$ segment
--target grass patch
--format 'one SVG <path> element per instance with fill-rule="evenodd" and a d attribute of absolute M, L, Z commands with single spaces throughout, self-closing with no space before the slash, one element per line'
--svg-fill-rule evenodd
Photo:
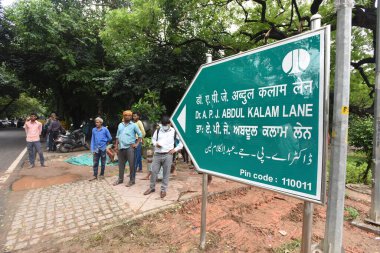
<path fill-rule="evenodd" d="M 91 248 L 93 248 L 101 245 L 103 240 L 103 235 L 100 233 L 98 233 L 90 237 L 88 243 L 89 241 L 89 245 L 87 245 Z"/>
<path fill-rule="evenodd" d="M 301 241 L 297 239 L 296 240 L 292 240 L 292 241 L 281 246 L 273 251 L 275 253 L 292 253 L 299 252 L 301 245 Z"/>
<path fill-rule="evenodd" d="M 345 212 L 344 219 L 350 221 L 356 219 L 360 214 L 358 210 L 352 207 L 346 207 L 344 208 Z"/>

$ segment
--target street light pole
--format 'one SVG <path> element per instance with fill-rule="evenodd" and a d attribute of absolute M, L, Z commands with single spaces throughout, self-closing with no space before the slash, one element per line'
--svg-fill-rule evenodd
<path fill-rule="evenodd" d="M 308 201 L 304 201 L 303 220 L 302 234 L 301 249 L 301 253 L 311 253 L 312 236 L 312 232 L 313 218 L 314 207 L 313 203 L 312 203 Z M 311 30 L 315 30 L 321 27 L 321 15 L 317 14 L 316 14 L 311 17 Z"/>
<path fill-rule="evenodd" d="M 201 216 L 201 228 L 200 247 L 203 251 L 204 250 L 206 246 L 206 223 L 207 203 L 207 197 L 208 193 L 207 184 L 208 174 L 203 172 L 202 179 L 202 197 Z M 206 55 L 206 63 L 211 63 L 212 61 L 212 55 L 208 53 Z"/>
<path fill-rule="evenodd" d="M 336 50 L 336 60 L 334 94 L 333 127 L 331 136 L 332 140 L 331 168 L 329 178 L 327 218 L 326 222 L 324 244 L 324 253 L 335 253 L 342 252 L 342 248 L 344 213 L 345 185 L 347 156 L 348 115 L 350 84 L 351 38 L 352 14 L 353 0 L 336 0 L 335 3 L 337 11 Z"/>
<path fill-rule="evenodd" d="M 369 221 L 374 223 L 380 225 L 380 5 L 379 7 L 380 1 L 377 1 L 377 13 L 376 36 L 376 43 L 375 56 L 376 62 L 375 85 L 375 93 L 374 116 L 374 126 L 373 149 L 373 159 L 372 182 L 371 207 L 369 217 Z"/>

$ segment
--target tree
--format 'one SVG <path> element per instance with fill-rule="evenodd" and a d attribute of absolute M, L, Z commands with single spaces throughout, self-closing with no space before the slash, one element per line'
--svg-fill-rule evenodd
<path fill-rule="evenodd" d="M 101 34 L 107 54 L 118 62 L 122 62 L 139 69 L 144 68 L 140 62 L 146 64 L 153 59 L 157 52 L 161 52 L 161 63 L 172 63 L 173 55 L 179 52 L 178 57 L 194 58 L 198 66 L 193 66 L 197 69 L 204 61 L 204 55 L 185 54 L 181 52 L 195 45 L 202 54 L 209 50 L 213 53 L 214 59 L 233 54 L 267 44 L 276 41 L 310 30 L 310 17 L 317 12 L 322 15 L 324 24 L 331 24 L 334 38 L 336 26 L 336 14 L 333 2 L 324 2 L 320 0 L 308 1 L 292 1 L 222 0 L 211 1 L 203 0 L 178 1 L 170 0 L 133 0 L 128 8 L 122 8 L 111 11 L 107 15 L 105 28 Z M 352 74 L 352 110 L 359 113 L 373 109 L 372 99 L 373 93 L 373 56 L 375 13 L 374 1 L 367 0 L 355 5 L 353 11 L 353 44 L 352 65 L 355 70 Z M 169 75 L 187 86 L 196 71 L 189 66 L 179 66 L 184 72 L 189 73 L 184 81 L 175 71 L 164 77 L 167 84 Z M 135 74 L 138 80 L 143 74 L 125 67 L 123 73 L 131 73 L 124 78 L 128 79 Z M 142 80 L 139 87 L 153 87 Z M 164 73 L 165 69 L 159 66 L 153 70 L 162 70 L 154 73 Z M 181 95 L 184 90 L 182 86 L 177 86 Z M 332 76 L 334 72 L 334 63 L 332 63 Z M 333 52 L 336 47 L 333 42 Z"/>
<path fill-rule="evenodd" d="M 39 115 L 46 115 L 47 111 L 47 109 L 40 101 L 35 98 L 30 97 L 25 93 L 21 93 L 18 99 L 15 100 L 8 108 L 5 116 L 3 117 L 14 118 L 24 118 L 30 114 L 31 112 L 35 112 Z M 3 98 L 0 98 L 0 105 L 7 103 L 7 99 Z"/>
<path fill-rule="evenodd" d="M 107 94 L 108 88 L 102 80 L 108 76 L 108 65 L 104 57 L 104 51 L 98 35 L 102 25 L 103 10 L 98 8 L 91 8 L 93 3 L 89 1 L 59 0 L 52 1 L 46 0 L 35 0 L 29 1 L 21 0 L 12 8 L 5 10 L 4 18 L 13 24 L 12 31 L 14 35 L 11 45 L 7 47 L 8 54 L 12 55 L 12 59 L 8 59 L 8 64 L 17 74 L 25 85 L 32 85 L 31 95 L 43 99 L 50 97 L 54 106 L 53 110 L 57 111 L 62 115 L 70 116 L 77 122 L 83 119 L 83 115 L 94 115 L 99 111 L 97 107 L 103 99 L 104 94 Z"/>
<path fill-rule="evenodd" d="M 1 64 L 3 65 L 0 65 L 0 98 L 2 102 L 0 108 L 0 115 L 3 115 L 12 104 L 13 103 L 17 100 L 22 90 L 22 88 L 20 84 L 20 82 L 16 76 L 16 75 L 6 68 L 5 64 Z"/>
<path fill-rule="evenodd" d="M 199 66 L 205 62 L 205 52 L 211 52 L 216 59 L 270 43 L 310 30 L 310 17 L 317 12 L 322 15 L 324 24 L 331 24 L 333 32 L 336 27 L 336 15 L 333 3 L 319 0 L 310 1 L 280 0 L 272 1 L 250 0 L 132 0 L 128 1 L 112 0 L 20 0 L 16 5 L 5 11 L 2 17 L 0 33 L 0 47 L 7 66 L 14 71 L 32 95 L 45 100 L 50 100 L 55 109 L 78 120 L 83 119 L 84 115 L 109 114 L 122 108 L 128 108 L 141 98 L 148 89 L 160 91 L 160 96 L 170 113 L 190 83 Z M 374 40 L 376 9 L 373 0 L 365 0 L 354 6 L 353 25 L 353 44 L 352 65 L 355 70 L 352 74 L 352 97 L 351 110 L 362 115 L 373 111 L 373 85 L 374 81 L 373 62 Z"/>

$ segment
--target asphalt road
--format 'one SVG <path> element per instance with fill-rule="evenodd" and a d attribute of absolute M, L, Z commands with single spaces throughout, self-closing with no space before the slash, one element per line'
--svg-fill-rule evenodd
<path fill-rule="evenodd" d="M 4 172 L 13 162 L 18 156 L 21 152 L 26 146 L 25 133 L 23 128 L 1 128 L 0 131 L 0 172 Z"/>

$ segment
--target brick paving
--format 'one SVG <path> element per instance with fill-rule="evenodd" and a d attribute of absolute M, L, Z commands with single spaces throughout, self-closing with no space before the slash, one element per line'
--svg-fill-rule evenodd
<path fill-rule="evenodd" d="M 5 251 L 10 251 L 19 250 L 40 243 L 47 242 L 51 240 L 71 239 L 75 234 L 116 222 L 129 216 L 133 215 L 131 209 L 127 208 L 122 198 L 115 189 L 105 180 L 92 182 L 82 181 L 68 184 L 56 185 L 46 188 L 42 188 L 28 191 L 18 207 L 6 238 Z"/>
<path fill-rule="evenodd" d="M 146 176 L 145 172 L 136 174 L 136 185 L 126 188 L 124 183 L 113 187 L 112 182 L 116 181 L 118 169 L 108 168 L 106 172 L 107 176 L 105 180 L 90 182 L 86 180 L 63 184 L 56 184 L 45 188 L 27 189 L 20 195 L 13 194 L 17 201 L 9 205 L 5 202 L 7 217 L 4 224 L 0 224 L 0 251 L 11 252 L 17 251 L 28 252 L 34 252 L 35 247 L 48 246 L 43 244 L 60 243 L 79 237 L 83 233 L 92 233 L 121 223 L 120 222 L 161 210 L 179 202 L 197 196 L 201 195 L 201 177 L 188 168 L 186 164 L 177 165 L 178 175 L 170 179 L 167 195 L 164 199 L 160 199 L 160 182 L 156 187 L 156 192 L 148 195 L 142 195 L 149 186 L 149 181 L 140 180 Z M 61 171 L 65 167 L 50 160 L 49 167 L 53 170 L 50 174 L 43 170 L 30 171 L 26 170 L 20 175 L 26 177 L 43 175 L 42 179 L 64 175 Z M 228 188 L 239 187 L 239 184 L 223 179 L 214 178 L 209 193 L 213 192 L 224 191 Z M 85 168 L 85 174 L 91 175 L 91 169 Z M 128 182 L 127 175 L 124 182 Z"/>

